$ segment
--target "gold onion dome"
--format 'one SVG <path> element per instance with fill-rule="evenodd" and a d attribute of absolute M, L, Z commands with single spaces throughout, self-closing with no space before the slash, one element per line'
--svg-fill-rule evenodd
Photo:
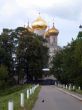
<path fill-rule="evenodd" d="M 52 28 L 48 30 L 49 36 L 52 35 L 58 35 L 59 33 L 59 32 L 55 27 L 53 22 L 53 27 Z"/>
<path fill-rule="evenodd" d="M 41 18 L 40 14 L 39 17 L 33 22 L 32 27 L 33 29 L 42 30 L 47 28 L 47 24 L 45 20 Z"/>

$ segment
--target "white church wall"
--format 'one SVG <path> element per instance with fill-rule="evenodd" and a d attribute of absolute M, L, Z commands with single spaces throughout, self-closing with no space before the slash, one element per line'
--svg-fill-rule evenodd
<path fill-rule="evenodd" d="M 45 30 L 34 30 L 34 33 L 38 34 L 36 35 L 44 36 Z"/>

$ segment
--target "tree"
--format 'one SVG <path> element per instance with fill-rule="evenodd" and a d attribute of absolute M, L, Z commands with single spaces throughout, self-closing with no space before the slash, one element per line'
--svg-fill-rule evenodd
<path fill-rule="evenodd" d="M 15 40 L 15 35 L 14 30 L 8 29 L 3 29 L 3 31 L 0 36 L 0 65 L 5 65 L 7 67 L 8 73 L 8 77 L 7 81 L 11 83 L 11 84 L 14 83 L 14 79 L 13 81 L 14 77 L 14 63 L 13 54 L 15 53 L 14 49 L 15 51 L 15 43 L 14 38 Z"/>
<path fill-rule="evenodd" d="M 25 77 L 27 78 L 27 82 L 30 78 L 30 80 L 37 79 L 41 78 L 42 76 L 42 69 L 48 65 L 48 49 L 45 45 L 44 47 L 45 40 L 41 37 L 43 36 L 34 35 L 36 34 L 29 32 L 27 28 L 21 27 L 17 27 L 17 28 L 13 30 L 7 29 L 3 29 L 3 31 L 0 36 L 0 65 L 5 65 L 7 67 L 8 73 L 8 81 L 14 82 L 13 79 L 17 80 L 17 76 L 18 78 L 18 83 L 22 81 L 23 84 Z"/>
<path fill-rule="evenodd" d="M 52 64 L 53 64 L 52 69 L 51 69 L 56 78 L 62 82 L 63 83 L 72 83 L 78 85 L 80 85 L 81 87 L 82 83 L 82 41 L 81 36 L 82 38 L 82 32 L 79 32 L 78 36 L 77 36 L 76 40 L 72 40 L 72 42 L 66 46 L 59 52 L 54 56 Z"/>
<path fill-rule="evenodd" d="M 76 69 L 74 69 L 78 71 L 76 71 L 77 73 L 76 72 L 77 75 L 77 76 L 75 80 L 76 80 L 76 84 L 78 85 L 82 85 L 82 32 L 79 32 L 76 40 L 76 46 L 74 51 L 74 55 L 76 63 Z"/>
<path fill-rule="evenodd" d="M 0 67 L 0 86 L 1 88 L 5 88 L 5 86 L 7 86 L 8 73 L 8 70 L 6 66 L 2 65 Z"/>
<path fill-rule="evenodd" d="M 17 32 L 18 31 L 21 33 L 20 36 L 18 45 L 17 50 L 17 69 L 19 78 L 17 79 L 21 80 L 19 79 L 21 75 L 23 77 L 21 77 L 23 81 L 25 75 L 27 77 L 27 81 L 30 80 L 32 81 L 33 79 L 37 79 L 42 77 L 42 68 L 48 64 L 48 49 L 47 47 L 42 44 L 44 44 L 44 40 L 43 38 L 32 33 L 29 33 L 27 29 L 25 28 L 26 29 L 22 28 L 24 29 L 20 28 L 22 29 L 19 28 L 19 31 L 17 28 Z"/>
<path fill-rule="evenodd" d="M 51 73 L 54 74 L 54 75 L 57 79 L 61 81 L 62 68 L 62 51 L 61 51 L 57 53 L 53 58 L 52 62 L 51 62 L 53 65 L 51 69 Z"/>

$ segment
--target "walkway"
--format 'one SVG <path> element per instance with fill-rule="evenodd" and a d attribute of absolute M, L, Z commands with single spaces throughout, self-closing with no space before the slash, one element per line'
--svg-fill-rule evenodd
<path fill-rule="evenodd" d="M 42 86 L 42 88 L 39 94 L 39 96 L 37 101 L 33 109 L 34 110 L 82 110 L 82 102 L 76 99 L 71 96 L 60 91 L 56 88 L 53 86 Z"/>

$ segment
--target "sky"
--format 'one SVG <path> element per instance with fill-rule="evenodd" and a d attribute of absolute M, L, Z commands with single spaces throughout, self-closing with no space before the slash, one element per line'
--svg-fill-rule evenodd
<path fill-rule="evenodd" d="M 74 38 L 75 39 L 80 29 L 79 30 L 79 25 L 82 24 L 82 0 L 0 0 L 0 33 L 1 33 L 3 28 L 7 28 L 14 29 L 17 27 L 21 26 L 28 25 L 28 20 L 30 24 L 30 27 L 32 23 L 38 16 L 39 11 L 41 16 L 47 23 L 48 25 L 48 27 L 52 27 L 52 26 L 54 20 L 55 27 L 59 30 L 58 41 L 58 45 L 60 46 L 64 46 L 71 42 L 72 38 Z"/>

